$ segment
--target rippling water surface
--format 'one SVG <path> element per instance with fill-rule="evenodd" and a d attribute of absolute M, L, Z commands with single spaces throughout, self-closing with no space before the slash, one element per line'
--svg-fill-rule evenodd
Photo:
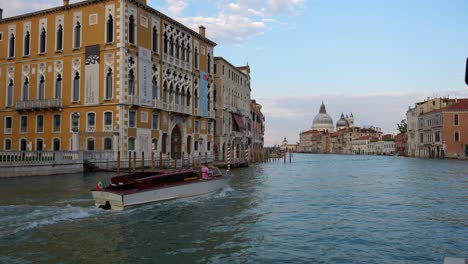
<path fill-rule="evenodd" d="M 386 157 L 323 155 L 295 155 L 292 164 L 277 162 L 257 164 L 249 168 L 234 171 L 235 176 L 228 187 L 213 195 L 186 201 L 173 201 L 146 205 L 121 212 L 104 211 L 93 208 L 89 189 L 93 188 L 98 180 L 110 177 L 110 174 L 73 175 L 8 179 L 0 180 L 0 263 L 229 263 L 442 263 L 445 256 L 468 257 L 468 162 Z"/>

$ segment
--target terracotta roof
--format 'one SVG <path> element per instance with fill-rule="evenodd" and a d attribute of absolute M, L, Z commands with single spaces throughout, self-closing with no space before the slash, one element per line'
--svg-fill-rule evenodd
<path fill-rule="evenodd" d="M 421 115 L 425 115 L 438 112 L 442 112 L 461 111 L 468 111 L 468 98 L 463 98 L 461 99 L 453 99 L 457 101 L 456 102 L 443 108 L 434 110 L 423 114 Z"/>
<path fill-rule="evenodd" d="M 361 136 L 363 137 L 359 137 L 355 140 L 369 140 L 378 139 L 378 138 L 370 136 Z"/>

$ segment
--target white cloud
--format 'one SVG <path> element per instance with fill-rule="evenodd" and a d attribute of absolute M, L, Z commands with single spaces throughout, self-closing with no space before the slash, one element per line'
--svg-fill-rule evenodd
<path fill-rule="evenodd" d="M 63 4 L 63 0 L 34 0 L 36 1 L 16 0 L 13 1 L 9 0 L 0 0 L 0 8 L 4 9 L 3 18 L 19 15 L 36 11 L 42 10 L 59 6 Z M 71 3 L 78 2 L 78 0 L 73 0 L 69 2 Z"/>
<path fill-rule="evenodd" d="M 331 115 L 335 124 L 342 112 L 346 114 L 354 113 L 356 126 L 362 126 L 371 125 L 379 127 L 386 133 L 396 133 L 396 124 L 406 117 L 406 112 L 409 106 L 414 106 L 414 103 L 421 101 L 429 97 L 449 96 L 452 98 L 464 98 L 468 97 L 468 90 L 454 90 L 437 93 L 408 92 L 388 93 L 389 92 L 366 94 L 325 94 L 313 96 L 289 97 L 257 98 L 257 102 L 263 105 L 262 110 L 266 117 L 266 126 L 265 145 L 270 146 L 280 143 L 285 135 L 291 144 L 298 140 L 300 132 L 311 128 L 313 119 L 318 112 L 322 99 L 327 107 L 327 112 Z"/>
<path fill-rule="evenodd" d="M 186 9 L 189 3 L 185 0 L 166 0 L 167 4 L 167 9 L 170 13 L 172 15 L 178 15 Z"/>

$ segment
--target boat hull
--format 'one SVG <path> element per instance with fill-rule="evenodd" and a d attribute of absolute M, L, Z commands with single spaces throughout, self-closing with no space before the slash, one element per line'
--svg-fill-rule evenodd
<path fill-rule="evenodd" d="M 230 176 L 224 176 L 210 180 L 198 180 L 194 182 L 165 187 L 119 194 L 114 192 L 102 190 L 100 191 L 92 191 L 93 198 L 97 207 L 104 207 L 108 203 L 113 210 L 122 210 L 127 207 L 148 203 L 176 199 L 182 199 L 206 195 L 218 191 L 227 185 Z"/>

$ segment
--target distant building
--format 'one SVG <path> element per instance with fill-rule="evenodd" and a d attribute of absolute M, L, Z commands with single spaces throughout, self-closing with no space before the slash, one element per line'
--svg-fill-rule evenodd
<path fill-rule="evenodd" d="M 418 119 L 419 127 L 418 131 L 419 137 L 419 148 L 418 155 L 419 157 L 442 158 L 446 157 L 451 158 L 459 158 L 464 159 L 468 158 L 468 99 L 454 99 L 454 101 L 449 105 L 439 109 L 426 113 L 420 115 Z"/>
<path fill-rule="evenodd" d="M 333 132 L 334 128 L 333 121 L 330 115 L 326 113 L 326 108 L 323 102 L 322 103 L 319 112 L 315 117 L 313 120 L 313 122 L 311 130 L 314 130 L 326 132 Z"/>
<path fill-rule="evenodd" d="M 252 154 L 255 155 L 261 153 L 263 153 L 264 144 L 265 122 L 265 117 L 262 112 L 262 106 L 255 101 L 257 100 L 251 100 L 251 116 L 252 124 L 251 128 L 252 146 Z"/>
<path fill-rule="evenodd" d="M 281 146 L 280 145 L 280 150 L 286 150 L 295 152 L 297 150 L 298 144 L 288 144 L 288 142 L 285 136 L 284 139 Z"/>
<path fill-rule="evenodd" d="M 395 153 L 399 155 L 400 156 L 406 156 L 407 154 L 407 141 L 408 137 L 407 133 L 403 134 L 400 133 L 395 136 Z"/>

